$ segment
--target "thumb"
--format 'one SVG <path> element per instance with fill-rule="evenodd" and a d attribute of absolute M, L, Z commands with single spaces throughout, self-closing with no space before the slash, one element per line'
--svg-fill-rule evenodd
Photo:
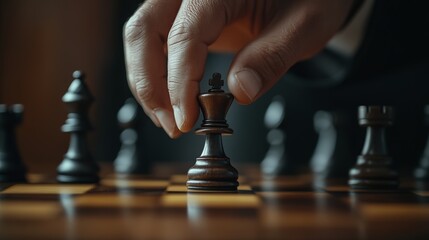
<path fill-rule="evenodd" d="M 291 42 L 286 40 L 284 36 L 281 37 L 272 32 L 260 36 L 241 50 L 232 62 L 228 75 L 228 85 L 229 89 L 236 99 L 241 104 L 248 104 L 252 103 L 272 87 L 277 81 L 297 60 Z"/>
<path fill-rule="evenodd" d="M 249 104 L 253 102 L 269 90 L 290 67 L 297 62 L 303 60 L 312 56 L 322 49 L 333 35 L 338 31 L 345 17 L 344 11 L 337 10 L 333 11 L 320 10 L 311 12 L 307 11 L 297 11 L 302 9 L 294 10 L 290 8 L 288 13 L 284 14 L 282 18 L 272 21 L 255 40 L 246 45 L 236 56 L 231 65 L 228 75 L 228 85 L 229 89 L 236 99 L 239 104 Z"/>

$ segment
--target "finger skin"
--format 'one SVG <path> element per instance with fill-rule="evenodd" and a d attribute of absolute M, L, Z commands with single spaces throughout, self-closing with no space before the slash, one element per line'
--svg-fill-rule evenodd
<path fill-rule="evenodd" d="M 162 126 L 166 132 L 171 138 L 175 138 L 179 136 L 180 132 L 174 124 L 173 116 L 173 112 L 169 98 L 166 79 L 167 74 L 166 69 L 167 62 L 164 50 L 165 43 L 167 36 L 180 5 L 181 1 L 177 0 L 148 0 L 141 6 L 127 22 L 124 26 L 124 47 L 128 82 L 132 92 L 143 108 L 145 112 L 157 126 Z"/>
<path fill-rule="evenodd" d="M 148 0 L 134 15 L 125 27 L 125 48 L 128 77 L 130 87 L 148 115 L 153 119 L 154 123 L 162 126 L 172 138 L 180 134 L 178 129 L 183 132 L 191 130 L 199 114 L 197 99 L 199 84 L 203 75 L 208 46 L 215 42 L 229 24 L 244 20 L 249 30 L 244 40 L 248 43 L 238 53 L 231 66 L 227 79 L 229 88 L 239 103 L 248 104 L 254 101 L 271 88 L 280 77 L 296 62 L 307 58 L 318 52 L 342 25 L 353 0 L 292 0 L 288 1 L 216 0 L 162 0 Z M 239 41 L 235 46 L 242 47 Z"/>
<path fill-rule="evenodd" d="M 199 113 L 197 98 L 199 91 L 199 82 L 201 81 L 204 71 L 204 66 L 208 51 L 208 46 L 214 42 L 227 24 L 240 16 L 245 1 L 214 0 L 184 0 L 181 5 L 175 20 L 169 33 L 167 42 L 168 60 L 168 86 L 171 103 L 173 107 L 176 123 L 179 129 L 183 132 L 187 132 L 191 130 L 197 120 Z"/>
<path fill-rule="evenodd" d="M 262 31 L 257 38 L 249 43 L 237 54 L 232 63 L 228 75 L 228 86 L 231 92 L 239 103 L 244 104 L 249 104 L 253 102 L 270 89 L 291 66 L 297 62 L 313 56 L 324 47 L 329 40 L 342 26 L 352 5 L 353 0 L 333 0 L 327 1 L 307 0 L 301 0 L 297 1 L 283 1 L 277 5 L 274 9 L 277 15 L 273 14 L 275 17 L 264 26 Z"/>

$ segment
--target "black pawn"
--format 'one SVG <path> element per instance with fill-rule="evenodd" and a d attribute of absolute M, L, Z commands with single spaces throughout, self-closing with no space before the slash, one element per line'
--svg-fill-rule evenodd
<path fill-rule="evenodd" d="M 0 104 L 0 182 L 26 182 L 26 169 L 21 159 L 20 153 L 19 153 L 16 141 L 16 135 L 15 130 L 16 126 L 22 122 L 23 106 L 19 104 L 15 104 L 8 108 L 5 104 Z"/>
<path fill-rule="evenodd" d="M 285 129 L 285 104 L 284 100 L 282 96 L 279 95 L 274 97 L 269 105 L 265 114 L 264 121 L 265 125 L 269 130 L 267 136 L 267 140 L 269 144 L 269 148 L 264 158 L 261 163 L 261 171 L 265 177 L 274 177 L 280 175 L 287 175 L 296 173 L 295 165 L 287 155 L 287 142 Z"/>
<path fill-rule="evenodd" d="M 114 162 L 115 171 L 118 173 L 129 174 L 145 174 L 150 172 L 150 162 L 143 159 L 140 145 L 140 140 L 138 135 L 140 131 L 140 108 L 136 101 L 132 98 L 128 98 L 125 102 L 119 111 L 117 116 L 119 125 L 123 130 L 120 136 L 121 146 L 117 156 Z"/>
<path fill-rule="evenodd" d="M 70 133 L 70 143 L 69 148 L 57 170 L 57 179 L 59 182 L 70 183 L 93 183 L 99 181 L 98 173 L 99 167 L 92 157 L 88 149 L 86 138 L 87 132 L 92 129 L 88 115 L 89 106 L 93 102 L 93 98 L 85 83 L 83 74 L 79 71 L 76 71 L 72 74 L 74 79 L 65 95 L 62 97 L 62 101 L 68 105 L 69 109 L 69 113 L 66 121 L 61 130 L 66 133 Z"/>
<path fill-rule="evenodd" d="M 358 110 L 358 117 L 359 125 L 367 128 L 365 141 L 361 155 L 358 157 L 356 165 L 350 171 L 349 185 L 355 189 L 386 189 L 398 187 L 399 184 L 397 172 L 392 169 L 392 159 L 388 155 L 385 137 L 385 127 L 393 125 L 393 108 L 386 106 L 360 106 Z"/>
<path fill-rule="evenodd" d="M 429 135 L 428 137 L 425 148 L 421 157 L 419 166 L 415 169 L 414 174 L 415 178 L 421 180 L 429 180 Z M 424 110 L 426 126 L 427 124 L 429 127 L 429 105 L 426 105 Z"/>
<path fill-rule="evenodd" d="M 202 153 L 200 157 L 196 158 L 196 162 L 194 166 L 188 170 L 187 188 L 193 190 L 227 190 L 236 191 L 239 184 L 238 181 L 238 172 L 230 163 L 230 159 L 225 155 L 222 142 L 222 134 L 232 134 L 233 130 L 229 128 L 225 117 L 234 98 L 232 94 L 226 93 L 221 89 L 223 82 L 219 73 L 215 73 L 209 81 L 211 88 L 207 93 L 199 94 L 198 99 L 204 118 L 200 128 L 195 131 L 196 134 L 202 135 L 206 135 L 205 145 Z"/>

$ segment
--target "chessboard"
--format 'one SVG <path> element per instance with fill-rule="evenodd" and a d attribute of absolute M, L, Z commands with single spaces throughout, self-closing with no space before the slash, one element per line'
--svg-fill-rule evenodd
<path fill-rule="evenodd" d="M 55 177 L 33 174 L 28 174 L 28 183 L 4 184 L 0 185 L 0 239 L 197 239 L 426 239 L 429 235 L 429 188 L 417 185 L 414 181 L 402 180 L 399 188 L 394 190 L 351 190 L 345 180 L 332 180 L 323 184 L 308 174 L 281 176 L 267 179 L 261 176 L 258 166 L 247 165 L 238 167 L 240 174 L 238 191 L 208 191 L 188 190 L 186 186 L 186 171 L 182 172 L 167 166 L 161 166 L 151 175 L 119 175 L 104 169 L 99 184 L 69 184 L 57 183 Z"/>
<path fill-rule="evenodd" d="M 345 138 L 341 138 L 342 115 L 319 111 L 315 116 L 315 126 L 319 134 L 319 140 L 310 167 L 302 171 L 296 171 L 285 154 L 284 130 L 285 118 L 283 101 L 276 97 L 268 108 L 265 123 L 269 130 L 267 137 L 270 146 L 266 156 L 260 164 L 242 163 L 233 167 L 223 150 L 222 135 L 234 133 L 227 123 L 225 115 L 233 100 L 232 95 L 222 90 L 223 81 L 220 74 L 213 74 L 208 92 L 200 94 L 198 98 L 203 114 L 202 124 L 195 132 L 206 137 L 203 151 L 192 166 L 181 166 L 179 162 L 173 161 L 161 165 L 154 159 L 142 158 L 138 133 L 139 123 L 138 104 L 133 100 L 127 100 L 118 113 L 118 122 L 122 129 L 121 138 L 121 147 L 114 162 L 100 166 L 91 154 L 85 136 L 92 129 L 88 113 L 89 106 L 94 99 L 85 83 L 83 73 L 75 70 L 72 83 L 62 99 L 70 110 L 61 131 L 70 134 L 69 147 L 57 169 L 56 175 L 35 174 L 27 171 L 18 151 L 14 129 L 22 120 L 23 108 L 20 104 L 10 106 L 0 105 L 0 239 L 232 239 L 427 239 L 429 235 L 429 190 L 428 177 L 429 149 L 424 151 L 423 157 L 414 177 L 399 174 L 392 167 L 392 159 L 387 150 L 384 131 L 393 124 L 393 108 L 389 106 L 360 106 L 358 110 L 359 125 L 367 129 L 364 146 L 360 155 L 355 158 L 356 163 L 351 169 L 343 164 L 352 158 L 342 156 L 339 151 Z"/>

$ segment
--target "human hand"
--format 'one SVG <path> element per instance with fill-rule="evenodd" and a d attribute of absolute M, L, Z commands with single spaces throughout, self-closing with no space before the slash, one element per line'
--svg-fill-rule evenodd
<path fill-rule="evenodd" d="M 198 118 L 199 112 L 197 97 L 199 90 L 199 83 L 203 75 L 205 62 L 210 44 L 215 49 L 224 49 L 238 51 L 230 67 L 227 79 L 229 89 L 239 103 L 250 104 L 270 89 L 293 64 L 312 56 L 322 49 L 327 42 L 343 25 L 353 4 L 354 0 L 182 0 L 147 0 L 134 14 L 124 26 L 124 43 L 129 87 L 142 106 L 145 112 L 158 127 L 162 127 L 171 138 L 178 137 L 181 133 L 190 131 Z"/>

